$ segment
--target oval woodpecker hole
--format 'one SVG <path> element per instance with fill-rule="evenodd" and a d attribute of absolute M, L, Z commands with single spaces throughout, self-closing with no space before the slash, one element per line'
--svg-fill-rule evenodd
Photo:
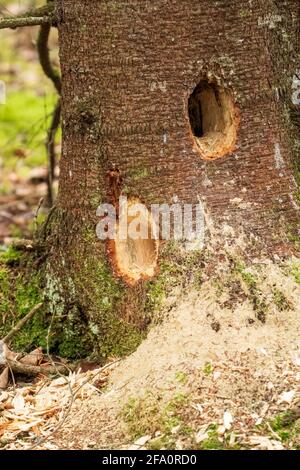
<path fill-rule="evenodd" d="M 191 129 L 197 150 L 202 158 L 208 160 L 219 158 L 224 156 L 234 150 L 237 138 L 237 130 L 239 121 L 237 109 L 229 92 L 216 84 L 208 82 L 207 80 L 202 80 L 196 87 L 189 98 L 188 105 L 188 110 Z"/>
<path fill-rule="evenodd" d="M 120 217 L 119 221 L 116 226 L 116 236 L 110 248 L 111 254 L 111 258 L 115 273 L 124 279 L 128 284 L 133 285 L 142 279 L 144 280 L 152 278 L 156 274 L 159 242 L 153 235 L 157 233 L 152 216 L 145 205 L 141 204 L 138 199 L 132 198 L 127 203 L 126 213 L 124 218 Z"/>

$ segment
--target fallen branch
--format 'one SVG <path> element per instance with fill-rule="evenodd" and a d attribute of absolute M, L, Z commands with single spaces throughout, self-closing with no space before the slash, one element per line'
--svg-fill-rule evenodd
<path fill-rule="evenodd" d="M 43 303 L 40 303 L 38 304 L 32 308 L 32 310 L 23 317 L 11 330 L 2 340 L 2 343 L 7 343 L 23 326 L 30 318 L 32 318 L 35 313 L 42 307 Z"/>
<path fill-rule="evenodd" d="M 75 366 L 66 365 L 62 364 L 58 365 L 44 365 L 36 366 L 22 363 L 16 360 L 7 359 L 7 364 L 12 368 L 13 372 L 31 376 L 40 374 L 49 375 L 55 375 L 59 374 L 68 375 L 70 371 L 74 370 Z"/>

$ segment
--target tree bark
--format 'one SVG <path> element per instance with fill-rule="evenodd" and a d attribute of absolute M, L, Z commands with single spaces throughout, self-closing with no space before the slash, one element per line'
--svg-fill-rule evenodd
<path fill-rule="evenodd" d="M 62 79 L 63 144 L 57 205 L 45 227 L 44 236 L 47 248 L 47 291 L 54 311 L 61 316 L 68 312 L 67 325 L 74 330 L 86 322 L 93 344 L 98 343 L 97 352 L 104 355 L 117 352 L 116 345 L 122 343 L 121 350 L 134 347 L 138 334 L 148 322 L 149 286 L 153 288 L 155 278 L 128 285 L 127 279 L 118 272 L 105 243 L 97 239 L 95 230 L 97 222 L 96 209 L 101 202 L 117 202 L 110 172 L 118 173 L 117 193 L 140 199 L 147 207 L 156 203 L 172 204 L 174 196 L 185 203 L 195 204 L 200 197 L 206 212 L 206 246 L 223 247 L 243 238 L 246 252 L 285 255 L 293 250 L 288 231 L 294 229 L 299 215 L 295 197 L 297 189 L 293 171 L 296 157 L 297 136 L 289 118 L 289 109 L 293 75 L 299 65 L 299 2 L 295 0 L 231 0 L 106 0 L 99 2 L 65 0 L 58 2 L 61 20 L 59 26 Z M 158 266 L 160 270 L 168 255 L 164 252 L 166 243 L 160 242 Z M 203 122 L 194 127 L 190 119 L 197 119 L 193 106 L 198 106 Z M 210 152 L 214 128 L 221 145 Z M 220 131 L 224 136 L 223 144 L 220 139 Z"/>

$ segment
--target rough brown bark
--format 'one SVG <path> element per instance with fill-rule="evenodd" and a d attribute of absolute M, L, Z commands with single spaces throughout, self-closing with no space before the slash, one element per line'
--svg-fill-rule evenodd
<path fill-rule="evenodd" d="M 58 202 L 48 227 L 48 269 L 51 273 L 50 285 L 58 284 L 64 291 L 74 291 L 69 302 L 70 309 L 75 302 L 88 323 L 99 324 L 99 318 L 107 313 L 106 306 L 98 307 L 98 314 L 90 314 L 90 308 L 93 303 L 100 305 L 95 295 L 106 299 L 115 314 L 123 300 L 128 307 L 122 319 L 131 322 L 145 299 L 143 282 L 130 289 L 112 277 L 105 247 L 95 236 L 96 217 L 95 212 L 99 203 L 112 201 L 113 194 L 108 173 L 117 169 L 122 179 L 120 193 L 140 198 L 148 207 L 153 203 L 170 203 L 174 195 L 186 203 L 196 203 L 199 195 L 208 213 L 210 232 L 221 243 L 243 236 L 253 250 L 253 244 L 268 253 L 286 254 L 291 248 L 287 231 L 297 222 L 298 210 L 294 197 L 297 189 L 293 173 L 295 134 L 288 116 L 292 77 L 298 65 L 299 2 L 295 0 L 231 0 L 104 0 L 100 2 L 80 0 L 58 1 L 62 20 L 59 26 L 62 78 L 63 152 L 60 168 L 60 184 Z M 237 131 L 237 141 L 232 152 L 220 158 L 209 161 L 202 158 L 196 149 L 190 126 L 188 110 L 189 97 L 201 80 L 218 85 L 232 96 L 240 121 Z M 106 273 L 101 278 L 105 285 L 103 294 L 97 290 L 100 280 L 94 276 L 98 264 Z M 106 324 L 97 331 L 102 339 L 110 327 Z"/>

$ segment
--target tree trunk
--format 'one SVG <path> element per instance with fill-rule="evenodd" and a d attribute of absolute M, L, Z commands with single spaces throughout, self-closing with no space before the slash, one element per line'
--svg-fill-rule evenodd
<path fill-rule="evenodd" d="M 153 241 L 110 243 L 99 240 L 96 235 L 97 209 L 100 203 L 113 203 L 118 213 L 118 197 L 125 194 L 130 201 L 140 201 L 148 208 L 153 204 L 172 204 L 174 196 L 186 204 L 197 204 L 199 198 L 204 208 L 206 225 L 204 248 L 212 245 L 216 251 L 241 242 L 245 252 L 283 255 L 291 251 L 290 233 L 294 228 L 299 214 L 294 197 L 297 189 L 293 171 L 298 139 L 289 117 L 292 80 L 298 63 L 299 0 L 201 0 L 105 0 L 101 1 L 61 0 L 58 4 L 61 20 L 59 27 L 62 81 L 63 147 L 60 169 L 59 198 L 44 229 L 47 251 L 46 275 L 48 295 L 54 310 L 63 320 L 66 344 L 75 338 L 83 352 L 96 343 L 96 352 L 103 355 L 126 352 L 135 347 L 164 289 L 175 285 L 171 259 L 176 257 L 176 275 L 180 273 L 180 282 L 188 283 L 192 272 L 199 270 L 200 258 L 185 251 L 186 245 L 180 242 Z"/>

